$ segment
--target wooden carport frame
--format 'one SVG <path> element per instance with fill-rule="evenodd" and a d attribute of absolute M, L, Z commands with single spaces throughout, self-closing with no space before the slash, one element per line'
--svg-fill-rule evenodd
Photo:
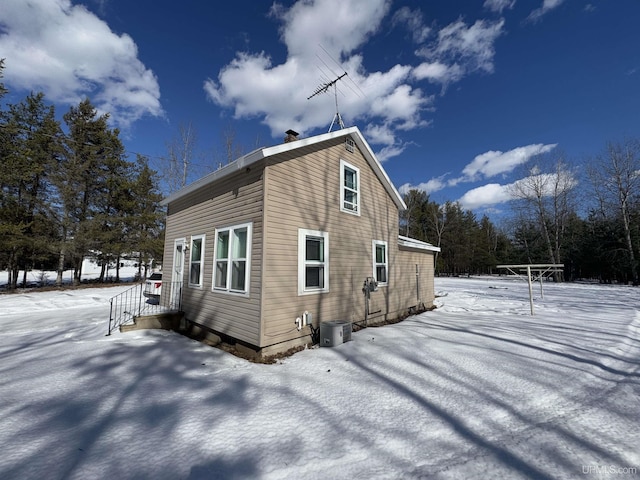
<path fill-rule="evenodd" d="M 534 309 L 532 283 L 539 279 L 541 294 L 541 298 L 544 299 L 542 278 L 546 275 L 552 273 L 563 273 L 564 264 L 524 264 L 522 265 L 497 265 L 497 268 L 502 269 L 506 269 L 519 278 L 523 277 L 524 272 L 526 272 L 529 290 L 530 306 L 531 315 L 534 316 Z"/>

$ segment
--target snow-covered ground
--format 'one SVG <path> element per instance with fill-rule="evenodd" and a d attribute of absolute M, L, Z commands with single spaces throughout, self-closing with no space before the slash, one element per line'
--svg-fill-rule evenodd
<path fill-rule="evenodd" d="M 0 479 L 201 479 L 224 478 L 278 479 L 513 478 L 640 478 L 640 290 L 630 287 L 545 283 L 544 300 L 536 287 L 536 316 L 530 316 L 527 285 L 521 281 L 495 278 L 436 279 L 438 309 L 389 326 L 365 329 L 353 335 L 353 341 L 334 348 L 312 348 L 274 365 L 253 364 L 168 331 L 140 331 L 106 336 L 110 297 L 129 286 L 0 295 Z"/>
<path fill-rule="evenodd" d="M 30 288 L 55 285 L 57 277 L 57 271 L 29 270 L 26 275 L 26 286 Z M 86 282 L 99 279 L 101 271 L 101 267 L 92 259 L 87 258 L 83 261 L 81 282 Z M 119 273 L 120 282 L 127 282 L 132 281 L 138 272 L 137 263 L 131 260 L 123 260 Z M 64 271 L 62 277 L 62 283 L 70 286 L 73 282 L 73 270 L 69 269 Z M 7 271 L 0 271 L 0 291 L 6 290 L 9 276 Z M 114 279 L 116 275 L 116 266 L 110 266 L 105 273 L 105 279 Z M 20 271 L 18 278 L 18 285 L 22 286 L 25 279 L 24 271 Z M 150 274 L 151 270 L 146 273 Z"/>

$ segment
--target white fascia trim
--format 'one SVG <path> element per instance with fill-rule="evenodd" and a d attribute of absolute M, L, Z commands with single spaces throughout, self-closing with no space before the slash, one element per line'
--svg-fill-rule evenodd
<path fill-rule="evenodd" d="M 398 240 L 398 244 L 401 246 L 435 252 L 440 252 L 441 248 L 433 245 L 429 243 L 408 237 L 399 235 Z"/>

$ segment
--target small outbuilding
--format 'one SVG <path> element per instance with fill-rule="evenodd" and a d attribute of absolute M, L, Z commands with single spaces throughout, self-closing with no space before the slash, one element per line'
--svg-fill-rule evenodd
<path fill-rule="evenodd" d="M 341 320 L 355 323 L 365 321 L 365 308 L 369 324 L 399 317 L 411 311 L 432 306 L 434 298 L 434 254 L 440 249 L 430 244 L 399 235 L 399 212 L 407 207 L 358 128 L 352 127 L 299 140 L 295 132 L 289 131 L 284 143 L 249 153 L 171 195 L 163 201 L 167 211 L 164 269 L 163 304 L 181 304 L 186 323 L 230 339 L 267 356 L 309 342 L 319 322 Z M 378 287 L 367 301 L 362 289 L 367 279 Z"/>

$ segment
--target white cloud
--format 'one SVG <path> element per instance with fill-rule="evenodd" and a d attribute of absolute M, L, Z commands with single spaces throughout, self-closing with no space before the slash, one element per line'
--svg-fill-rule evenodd
<path fill-rule="evenodd" d="M 561 169 L 551 173 L 541 173 L 537 167 L 531 170 L 530 175 L 514 182 L 506 187 L 512 198 L 523 198 L 536 197 L 540 195 L 544 197 L 550 197 L 562 192 L 570 190 L 578 185 L 578 180 L 573 171 L 566 169 Z"/>
<path fill-rule="evenodd" d="M 76 103 L 86 96 L 102 111 L 111 113 L 112 119 L 121 126 L 126 126 L 145 115 L 163 116 L 157 78 L 138 58 L 137 46 L 128 34 L 118 35 L 111 31 L 108 25 L 81 5 L 72 5 L 70 0 L 4 0 L 0 20 L 0 50 L 6 58 L 5 80 L 8 85 L 27 90 L 43 91 L 53 101 Z"/>
<path fill-rule="evenodd" d="M 515 148 L 506 152 L 496 151 L 489 151 L 475 157 L 473 161 L 465 166 L 461 176 L 447 179 L 448 173 L 418 185 L 404 184 L 400 190 L 402 194 L 412 189 L 416 189 L 431 193 L 450 187 L 454 187 L 462 183 L 471 182 L 493 177 L 497 175 L 510 173 L 518 166 L 526 163 L 534 156 L 549 152 L 555 148 L 558 144 L 532 144 L 526 146 Z M 527 179 L 522 179 L 510 184 L 504 185 L 496 183 L 487 184 L 468 191 L 458 200 L 465 209 L 475 209 L 507 202 L 513 198 L 511 194 L 518 185 L 522 185 Z M 533 166 L 529 172 L 529 178 L 542 177 L 537 167 Z M 570 180 L 562 179 L 566 182 Z"/>
<path fill-rule="evenodd" d="M 363 132 L 367 138 L 369 142 L 376 144 L 392 145 L 395 141 L 395 137 L 393 131 L 388 125 L 384 124 L 381 125 L 377 124 L 369 124 Z"/>
<path fill-rule="evenodd" d="M 396 137 L 393 129 L 387 124 L 369 124 L 365 129 L 363 133 L 371 144 L 386 145 L 376 153 L 376 157 L 380 162 L 384 162 L 390 158 L 398 156 L 405 150 L 409 143 L 399 141 Z"/>
<path fill-rule="evenodd" d="M 458 81 L 464 76 L 477 71 L 492 73 L 494 69 L 493 59 L 495 55 L 494 45 L 497 38 L 503 33 L 504 19 L 493 22 L 479 20 L 469 27 L 461 20 L 454 22 L 443 28 L 438 32 L 436 41 L 418 50 L 417 54 L 426 59 L 428 63 L 418 66 L 414 75 L 429 78 L 445 85 Z M 447 66 L 446 70 L 442 66 Z"/>
<path fill-rule="evenodd" d="M 384 162 L 390 158 L 395 157 L 401 154 L 406 149 L 407 143 L 397 143 L 399 144 L 388 145 L 384 147 L 376 153 L 376 157 L 380 162 Z"/>
<path fill-rule="evenodd" d="M 288 8 L 276 2 L 271 9 L 271 15 L 282 22 L 279 35 L 287 48 L 287 59 L 276 65 L 267 53 L 241 52 L 214 77 L 204 81 L 204 89 L 208 98 L 218 105 L 233 110 L 235 118 L 259 118 L 269 127 L 274 138 L 291 128 L 303 134 L 313 129 L 328 126 L 335 112 L 333 89 L 307 100 L 317 87 L 334 79 L 335 71 L 329 71 L 317 58 L 325 55 L 328 64 L 335 65 L 334 60 L 342 64 L 350 75 L 338 83 L 338 101 L 340 112 L 346 124 L 352 125 L 357 121 L 369 123 L 364 129 L 372 133 L 371 143 L 383 145 L 380 154 L 386 158 L 399 154 L 406 147 L 397 137 L 399 131 L 420 128 L 430 124 L 424 117 L 425 112 L 433 111 L 434 96 L 415 86 L 416 82 L 425 80 L 445 86 L 476 70 L 493 71 L 493 43 L 502 31 L 503 21 L 491 22 L 479 21 L 470 26 L 459 20 L 437 32 L 424 25 L 420 11 L 401 7 L 392 18 L 392 25 L 407 25 L 414 41 L 419 43 L 435 38 L 427 47 L 423 42 L 418 50 L 420 65 L 397 64 L 379 71 L 367 72 L 363 56 L 356 51 L 381 30 L 383 20 L 390 10 L 391 0 L 300 0 Z"/>
<path fill-rule="evenodd" d="M 495 183 L 485 185 L 469 190 L 458 200 L 460 204 L 464 209 L 471 210 L 507 202 L 511 200 L 512 198 L 509 192 L 509 185 L 503 185 Z"/>
<path fill-rule="evenodd" d="M 560 6 L 566 0 L 544 0 L 542 6 L 532 11 L 526 20 L 533 21 L 537 21 L 541 19 L 541 17 L 550 11 Z"/>
<path fill-rule="evenodd" d="M 447 65 L 439 61 L 432 62 L 424 62 L 414 68 L 412 73 L 415 78 L 419 80 L 425 79 L 434 83 L 447 84 L 454 83 L 460 80 L 465 74 L 464 69 L 458 64 Z"/>
<path fill-rule="evenodd" d="M 448 185 L 445 180 L 447 173 L 439 177 L 430 179 L 429 181 L 421 183 L 414 185 L 407 183 L 403 184 L 399 189 L 399 193 L 405 194 L 412 190 L 416 190 L 423 191 L 428 194 L 436 192 L 443 189 Z"/>
<path fill-rule="evenodd" d="M 381 117 L 388 122 L 397 122 L 398 128 L 407 130 L 415 128 L 424 124 L 420 118 L 421 110 L 430 102 L 429 98 L 425 97 L 420 89 L 416 89 L 407 84 L 403 84 L 398 86 L 384 95 L 379 95 L 370 105 L 370 110 L 369 114 L 377 117 Z"/>
<path fill-rule="evenodd" d="M 288 49 L 289 56 L 296 57 L 304 57 L 311 53 L 315 53 L 317 46 L 321 45 L 329 51 L 341 57 L 352 52 L 363 44 L 368 37 L 378 29 L 381 21 L 387 13 L 391 4 L 390 0 L 369 0 L 365 2 L 354 0 L 308 0 L 296 2 L 290 9 L 286 10 L 280 6 L 272 9 L 272 13 L 280 19 L 284 25 L 281 31 L 281 36 Z"/>
<path fill-rule="evenodd" d="M 527 162 L 534 156 L 549 152 L 555 148 L 558 144 L 532 144 L 525 146 L 516 148 L 506 152 L 498 151 L 489 151 L 475 157 L 473 161 L 464 167 L 463 172 L 463 178 L 467 181 L 473 181 L 483 177 L 488 178 L 513 171 L 516 167 Z"/>
<path fill-rule="evenodd" d="M 406 6 L 399 9 L 393 16 L 393 25 L 405 24 L 411 33 L 415 43 L 421 43 L 425 41 L 431 32 L 431 28 L 424 25 L 422 13 L 419 9 L 413 10 Z"/>
<path fill-rule="evenodd" d="M 318 56 L 326 56 L 329 63 L 334 59 L 342 63 L 350 75 L 337 84 L 340 113 L 348 125 L 360 118 L 378 127 L 366 127 L 374 136 L 372 143 L 386 145 L 381 154 L 387 157 L 400 153 L 404 149 L 395 137 L 395 130 L 416 128 L 427 124 L 421 117 L 421 112 L 430 106 L 433 98 L 407 83 L 413 67 L 397 64 L 385 71 L 365 72 L 362 57 L 353 52 L 376 32 L 391 3 L 386 0 L 362 2 L 355 0 L 315 0 L 296 3 L 288 10 L 277 3 L 271 10 L 273 16 L 282 21 L 281 37 L 287 47 L 288 55 L 284 63 L 274 65 L 266 53 L 238 53 L 233 61 L 221 69 L 216 79 L 206 79 L 204 89 L 209 99 L 224 107 L 232 108 L 236 118 L 260 117 L 275 137 L 290 128 L 302 133 L 315 128 L 328 126 L 335 112 L 335 103 L 332 89 L 309 100 L 316 87 L 331 79 L 320 80 Z M 333 73 L 325 72 L 327 77 Z"/>
<path fill-rule="evenodd" d="M 486 0 L 483 5 L 483 7 L 495 12 L 500 13 L 505 9 L 511 9 L 515 6 L 516 0 Z"/>
<path fill-rule="evenodd" d="M 532 196 L 538 192 L 543 196 L 552 196 L 556 193 L 574 188 L 578 184 L 578 180 L 570 170 L 562 169 L 554 173 L 541 173 L 536 169 L 532 169 L 532 174 L 509 184 L 491 183 L 469 190 L 458 200 L 463 208 L 471 210 L 490 207 L 511 201 L 524 195 Z"/>

